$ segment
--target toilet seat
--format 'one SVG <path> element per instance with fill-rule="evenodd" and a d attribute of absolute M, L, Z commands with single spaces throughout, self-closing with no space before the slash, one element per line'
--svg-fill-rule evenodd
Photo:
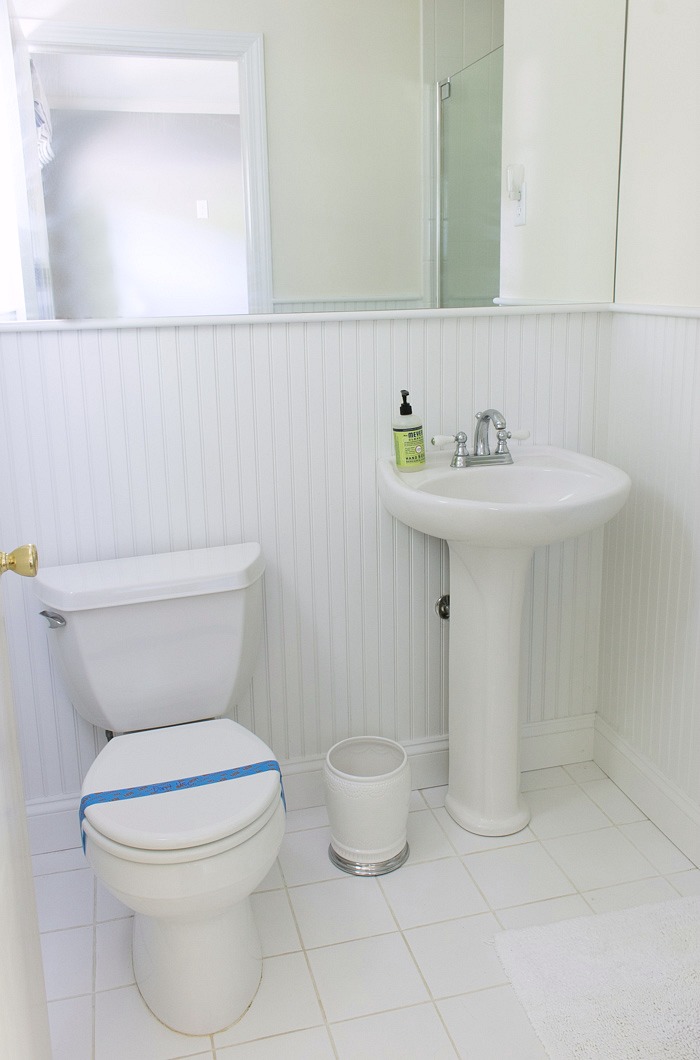
<path fill-rule="evenodd" d="M 195 787 L 88 805 L 85 810 L 86 833 L 92 840 L 133 850 L 132 859 L 139 860 L 149 852 L 159 861 L 158 853 L 172 853 L 177 861 L 187 849 L 197 858 L 237 844 L 258 831 L 275 812 L 281 793 L 281 777 L 275 769 Z M 85 777 L 82 794 L 128 789 L 207 774 L 213 774 L 275 759 L 269 747 L 255 735 L 228 718 L 125 734 L 114 738 L 98 756 Z"/>

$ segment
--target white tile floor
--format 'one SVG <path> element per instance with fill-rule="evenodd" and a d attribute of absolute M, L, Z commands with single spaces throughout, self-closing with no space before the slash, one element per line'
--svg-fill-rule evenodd
<path fill-rule="evenodd" d="M 235 1026 L 212 1036 L 191 1038 L 168 1030 L 149 1013 L 134 984 L 130 956 L 129 912 L 97 884 L 76 846 L 73 815 L 58 814 L 31 821 L 35 876 L 55 1060 L 173 1060 L 189 1056 L 223 1060 L 359 1060 L 371 1055 L 383 1060 L 462 1058 L 466 1060 L 543 1060 L 545 1055 L 500 966 L 492 941 L 499 930 L 595 913 L 700 892 L 700 873 L 593 763 L 524 773 L 523 788 L 533 811 L 530 826 L 518 835 L 490 840 L 459 830 L 443 809 L 444 788 L 413 793 L 409 827 L 410 859 L 400 871 L 373 880 L 350 877 L 333 868 L 327 856 L 329 837 L 324 808 L 291 812 L 279 861 L 253 898 L 265 954 L 263 981 L 251 1008 Z"/>

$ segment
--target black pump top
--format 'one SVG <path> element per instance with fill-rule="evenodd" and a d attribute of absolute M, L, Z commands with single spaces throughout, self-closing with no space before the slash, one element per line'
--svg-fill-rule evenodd
<path fill-rule="evenodd" d="M 412 407 L 406 400 L 409 395 L 409 391 L 401 389 L 402 400 L 402 404 L 400 406 L 399 411 L 400 415 L 408 415 L 412 414 Z"/>

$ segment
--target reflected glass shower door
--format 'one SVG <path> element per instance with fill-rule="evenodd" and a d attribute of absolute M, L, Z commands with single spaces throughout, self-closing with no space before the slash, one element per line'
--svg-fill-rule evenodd
<path fill-rule="evenodd" d="M 500 259 L 500 209 L 503 49 L 499 48 L 451 77 L 440 85 L 440 245 L 438 249 L 439 277 L 439 305 L 446 308 L 491 305 L 499 293 Z"/>

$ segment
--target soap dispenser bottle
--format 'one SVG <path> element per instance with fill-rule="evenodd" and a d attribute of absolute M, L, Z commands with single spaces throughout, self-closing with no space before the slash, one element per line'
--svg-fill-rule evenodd
<path fill-rule="evenodd" d="M 410 393 L 406 390 L 401 390 L 402 402 L 399 408 L 399 416 L 392 422 L 397 470 L 404 472 L 419 471 L 425 466 L 425 449 L 422 422 L 421 418 L 413 413 L 412 406 L 406 401 Z"/>

